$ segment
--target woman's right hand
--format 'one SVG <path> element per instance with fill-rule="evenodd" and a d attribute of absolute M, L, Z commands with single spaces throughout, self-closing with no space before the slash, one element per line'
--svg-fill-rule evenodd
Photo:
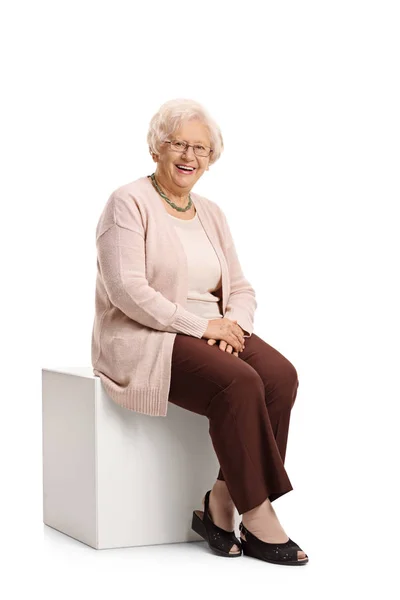
<path fill-rule="evenodd" d="M 232 346 L 236 352 L 240 352 L 243 350 L 244 338 L 241 327 L 237 325 L 237 320 L 233 321 L 225 317 L 217 319 L 208 320 L 208 328 L 202 337 L 208 339 L 223 340 Z"/>

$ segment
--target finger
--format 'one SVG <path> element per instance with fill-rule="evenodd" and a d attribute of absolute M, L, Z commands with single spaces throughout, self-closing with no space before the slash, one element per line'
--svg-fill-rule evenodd
<path fill-rule="evenodd" d="M 243 349 L 243 345 L 241 339 L 239 339 L 233 332 L 230 337 L 231 337 L 232 341 L 231 342 L 231 346 L 238 352 L 242 350 Z"/>
<path fill-rule="evenodd" d="M 231 333 L 231 337 L 235 339 L 232 340 L 235 342 L 234 348 L 238 346 L 238 350 L 235 351 L 237 352 L 242 352 L 243 348 L 244 340 L 243 329 L 237 323 L 237 319 L 232 319 L 232 323 L 236 323 L 236 328 Z"/>
<path fill-rule="evenodd" d="M 229 343 L 226 348 L 226 352 L 231 353 L 232 353 L 233 349 L 233 348 Z"/>
<path fill-rule="evenodd" d="M 214 345 L 216 344 L 216 340 L 214 339 L 209 339 L 207 343 L 210 345 Z"/>
<path fill-rule="evenodd" d="M 238 358 L 239 356 L 238 352 L 233 352 L 233 355 L 237 356 Z"/>
<path fill-rule="evenodd" d="M 244 338 L 244 332 L 243 328 L 239 325 L 237 325 L 237 331 L 239 332 L 239 336 L 242 338 Z"/>
<path fill-rule="evenodd" d="M 227 342 L 223 340 L 220 340 L 219 347 L 222 351 L 225 351 L 227 344 Z"/>
<path fill-rule="evenodd" d="M 237 323 L 237 320 L 234 321 L 234 322 L 236 325 L 235 329 L 236 333 L 240 336 L 243 336 L 243 330 L 241 326 Z"/>
<path fill-rule="evenodd" d="M 241 329 L 237 331 L 236 330 L 235 334 L 238 339 L 241 345 L 242 344 L 243 344 L 245 340 L 243 331 Z"/>
<path fill-rule="evenodd" d="M 236 347 L 239 346 L 239 350 L 237 351 L 241 351 L 244 349 L 243 346 L 245 342 L 244 334 L 242 329 L 238 324 L 237 326 L 233 332 L 231 332 L 231 334 L 235 339 L 236 343 Z M 237 320 L 233 320 L 233 322 L 237 324 Z"/>

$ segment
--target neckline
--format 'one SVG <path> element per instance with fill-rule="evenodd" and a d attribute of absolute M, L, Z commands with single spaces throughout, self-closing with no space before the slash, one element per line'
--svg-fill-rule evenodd
<path fill-rule="evenodd" d="M 190 223 L 194 221 L 198 216 L 197 209 L 196 207 L 196 212 L 194 217 L 190 219 L 181 219 L 172 215 L 166 211 L 169 216 L 175 220 L 186 223 L 184 222 Z"/>
<path fill-rule="evenodd" d="M 192 219 L 186 220 L 180 219 L 168 213 L 165 207 L 163 199 L 154 187 L 152 182 L 150 176 L 144 176 L 144 178 L 150 186 L 153 192 L 159 199 L 160 207 L 166 215 L 171 217 L 174 219 L 185 222 L 193 222 L 198 216 L 198 207 L 197 198 L 196 200 L 192 197 L 196 195 L 196 194 L 190 191 L 192 198 L 192 203 L 195 207 L 196 213 Z"/>

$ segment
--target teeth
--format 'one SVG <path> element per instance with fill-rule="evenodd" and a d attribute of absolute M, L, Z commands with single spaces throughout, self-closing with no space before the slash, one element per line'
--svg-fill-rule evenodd
<path fill-rule="evenodd" d="M 193 167 L 189 167 L 182 165 L 176 165 L 180 168 L 184 168 L 182 169 L 193 171 L 194 169 Z"/>

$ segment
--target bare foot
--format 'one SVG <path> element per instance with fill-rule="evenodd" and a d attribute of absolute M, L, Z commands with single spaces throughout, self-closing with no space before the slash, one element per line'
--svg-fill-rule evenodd
<path fill-rule="evenodd" d="M 283 529 L 280 523 L 272 505 L 268 497 L 262 504 L 246 512 L 242 516 L 242 521 L 245 527 L 254 535 L 262 541 L 269 543 L 282 543 L 287 542 L 289 538 Z M 305 552 L 299 550 L 297 553 L 298 560 L 302 560 L 307 559 Z M 241 539 L 246 540 L 245 535 L 241 532 Z"/>

